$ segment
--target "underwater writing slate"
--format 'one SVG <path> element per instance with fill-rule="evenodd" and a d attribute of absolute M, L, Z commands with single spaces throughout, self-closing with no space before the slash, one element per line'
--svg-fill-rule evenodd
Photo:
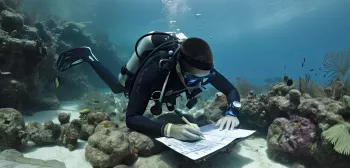
<path fill-rule="evenodd" d="M 215 125 L 211 124 L 204 126 L 200 127 L 200 129 L 203 133 L 206 139 L 194 142 L 186 142 L 178 140 L 173 138 L 169 138 L 165 137 L 157 138 L 155 139 L 166 145 L 172 149 L 193 160 L 197 160 L 210 154 L 223 148 L 228 145 L 236 139 L 239 138 L 243 138 L 247 137 L 251 135 L 256 131 L 253 130 L 237 129 L 226 131 L 220 131 Z"/>

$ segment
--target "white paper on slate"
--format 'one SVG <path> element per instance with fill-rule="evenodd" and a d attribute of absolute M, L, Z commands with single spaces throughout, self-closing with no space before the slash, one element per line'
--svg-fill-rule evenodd
<path fill-rule="evenodd" d="M 210 124 L 205 126 L 200 127 L 200 129 L 204 134 L 205 140 L 202 140 L 194 142 L 186 142 L 178 140 L 173 138 L 169 138 L 165 137 L 157 138 L 156 139 L 174 150 L 191 159 L 196 160 L 216 151 L 226 146 L 236 139 L 239 138 L 244 138 L 249 136 L 255 132 L 255 130 L 236 129 L 227 131 L 220 131 L 214 124 Z"/>

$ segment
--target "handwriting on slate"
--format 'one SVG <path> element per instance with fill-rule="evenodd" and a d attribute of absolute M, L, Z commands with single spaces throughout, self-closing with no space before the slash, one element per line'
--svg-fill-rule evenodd
<path fill-rule="evenodd" d="M 236 139 L 239 138 L 243 138 L 248 136 L 254 133 L 256 131 L 248 130 L 238 129 L 227 131 L 219 131 L 215 126 L 211 124 L 212 125 L 207 125 L 200 128 L 204 135 L 206 139 L 195 142 L 187 142 L 181 141 L 171 138 L 161 137 L 163 138 L 157 138 L 157 140 L 167 145 L 174 150 L 194 160 L 198 159 L 216 151 L 226 146 Z"/>

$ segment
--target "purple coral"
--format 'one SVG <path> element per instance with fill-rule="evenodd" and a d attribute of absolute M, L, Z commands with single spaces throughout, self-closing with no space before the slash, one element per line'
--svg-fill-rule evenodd
<path fill-rule="evenodd" d="M 290 120 L 283 118 L 277 118 L 269 128 L 268 141 L 269 149 L 276 150 L 276 151 L 285 152 L 289 153 L 293 155 L 307 154 L 315 140 L 316 134 L 316 128 L 315 124 L 308 119 L 297 116 L 293 116 Z"/>

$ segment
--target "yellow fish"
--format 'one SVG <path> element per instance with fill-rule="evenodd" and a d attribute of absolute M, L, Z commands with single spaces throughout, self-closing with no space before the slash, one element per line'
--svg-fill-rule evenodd
<path fill-rule="evenodd" d="M 90 110 L 88 109 L 83 109 L 79 112 L 82 114 L 85 114 L 90 112 Z"/>
<path fill-rule="evenodd" d="M 59 76 L 56 76 L 55 79 L 55 87 L 58 88 L 60 84 L 59 81 Z"/>

